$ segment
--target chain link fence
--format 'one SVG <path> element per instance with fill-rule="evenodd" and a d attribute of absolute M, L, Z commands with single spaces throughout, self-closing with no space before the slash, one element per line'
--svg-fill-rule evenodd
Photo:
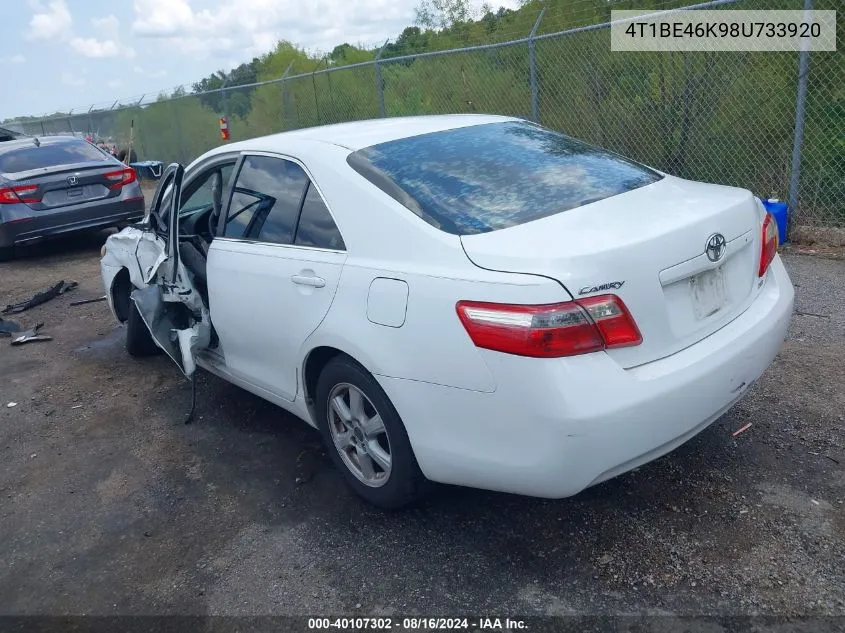
<path fill-rule="evenodd" d="M 532 30 L 519 40 L 384 59 L 293 74 L 291 68 L 278 80 L 196 94 L 178 90 L 170 96 L 91 109 L 81 114 L 18 122 L 16 128 L 30 134 L 78 133 L 112 138 L 125 146 L 131 127 L 138 159 L 187 162 L 220 143 L 219 117 L 228 116 L 231 141 L 310 126 L 379 117 L 447 113 L 495 113 L 523 117 L 685 178 L 745 187 L 759 196 L 789 199 L 792 209 L 791 226 L 845 227 L 845 57 L 840 52 L 782 53 L 699 52 L 695 53 L 611 53 L 609 24 L 582 26 L 558 33 L 543 33 L 541 11 Z M 747 9 L 803 9 L 807 0 L 718 0 L 718 6 Z M 814 9 L 841 9 L 840 0 L 815 0 Z M 845 41 L 841 18 L 837 24 L 838 42 Z M 716 3 L 701 3 L 695 7 L 712 8 Z"/>

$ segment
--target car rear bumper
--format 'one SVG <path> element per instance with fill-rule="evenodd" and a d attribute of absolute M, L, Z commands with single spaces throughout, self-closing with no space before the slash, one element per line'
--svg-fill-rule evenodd
<path fill-rule="evenodd" d="M 143 197 L 100 201 L 48 211 L 31 210 L 23 205 L 14 205 L 14 214 L 6 217 L 0 216 L 0 247 L 29 244 L 48 237 L 76 231 L 102 228 L 142 218 L 146 209 Z"/>
<path fill-rule="evenodd" d="M 561 359 L 534 359 L 484 351 L 485 358 L 496 379 L 497 389 L 492 394 L 446 387 L 424 382 L 377 376 L 403 419 L 423 474 L 435 481 L 548 498 L 566 497 L 664 455 L 700 432 L 735 404 L 775 357 L 788 329 L 795 293 L 780 258 L 775 258 L 757 300 L 743 314 L 710 336 L 669 357 L 626 370 L 603 352 Z"/>

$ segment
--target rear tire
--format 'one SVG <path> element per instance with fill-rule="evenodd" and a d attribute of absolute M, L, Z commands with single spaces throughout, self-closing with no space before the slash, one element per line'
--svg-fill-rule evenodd
<path fill-rule="evenodd" d="M 14 247 L 0 247 L 0 262 L 9 261 L 13 259 L 14 255 Z"/>
<path fill-rule="evenodd" d="M 315 393 L 317 421 L 328 451 L 350 487 L 360 496 L 374 505 L 384 508 L 398 508 L 409 505 L 424 496 L 430 485 L 419 468 L 400 416 L 379 384 L 366 370 L 348 356 L 338 356 L 328 362 L 319 376 Z M 329 406 L 339 398 L 341 407 Z"/>

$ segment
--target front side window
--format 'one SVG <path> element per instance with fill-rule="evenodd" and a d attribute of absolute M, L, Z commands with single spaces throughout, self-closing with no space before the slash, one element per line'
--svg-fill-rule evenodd
<path fill-rule="evenodd" d="M 222 187 L 224 188 L 228 182 L 234 167 L 234 163 L 230 163 L 210 169 L 207 173 L 201 176 L 198 181 L 194 181 L 182 196 L 182 206 L 180 210 L 180 215 L 186 215 L 201 209 L 212 207 L 214 203 L 214 196 L 213 187 L 215 174 L 220 174 Z"/>
<path fill-rule="evenodd" d="M 354 170 L 426 221 L 444 231 L 459 235 L 483 233 L 518 225 L 582 206 L 650 184 L 661 179 L 661 175 L 630 160 L 527 122 L 512 121 L 477 125 L 414 136 L 367 147 L 350 154 L 346 161 Z"/>
<path fill-rule="evenodd" d="M 253 239 L 283 244 L 292 244 L 297 218 L 308 181 L 307 176 L 300 166 L 284 159 L 264 156 L 246 156 L 234 186 L 224 232 L 225 237 Z"/>

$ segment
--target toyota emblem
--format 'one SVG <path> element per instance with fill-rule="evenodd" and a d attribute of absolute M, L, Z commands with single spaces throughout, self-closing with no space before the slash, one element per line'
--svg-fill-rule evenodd
<path fill-rule="evenodd" d="M 726 250 L 726 239 L 721 233 L 715 233 L 708 238 L 705 251 L 708 258 L 711 262 L 716 262 L 722 259 Z"/>

